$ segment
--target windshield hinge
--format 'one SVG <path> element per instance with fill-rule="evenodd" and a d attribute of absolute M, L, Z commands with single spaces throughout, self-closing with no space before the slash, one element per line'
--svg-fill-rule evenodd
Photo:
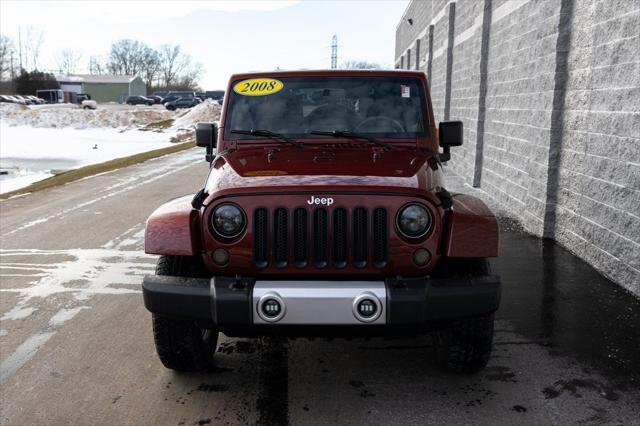
<path fill-rule="evenodd" d="M 441 187 L 436 191 L 436 196 L 437 196 L 441 203 L 441 207 L 445 210 L 449 210 L 453 207 L 453 202 L 451 194 L 445 189 L 445 188 Z"/>
<path fill-rule="evenodd" d="M 195 195 L 191 202 L 192 207 L 197 210 L 201 208 L 203 202 L 207 195 L 205 189 L 203 188 L 198 191 Z"/>
<path fill-rule="evenodd" d="M 221 151 L 228 151 L 228 152 L 237 150 L 238 146 L 237 142 L 236 140 L 233 140 L 229 141 L 223 141 L 221 145 Z"/>

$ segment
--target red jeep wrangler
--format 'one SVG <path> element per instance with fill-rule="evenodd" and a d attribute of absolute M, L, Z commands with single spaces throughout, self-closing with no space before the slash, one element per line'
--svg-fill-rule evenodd
<path fill-rule="evenodd" d="M 425 73 L 402 71 L 331 71 L 247 73 L 231 77 L 219 125 L 204 122 L 197 126 L 196 145 L 206 148 L 206 158 L 211 166 L 204 188 L 195 195 L 171 200 L 153 213 L 146 224 L 145 252 L 160 255 L 155 275 L 143 278 L 144 305 L 153 315 L 153 329 L 158 356 L 166 367 L 180 371 L 204 369 L 212 362 L 219 331 L 228 336 L 409 336 L 433 332 L 436 360 L 453 371 L 472 372 L 484 368 L 490 356 L 493 336 L 493 314 L 499 306 L 501 287 L 499 278 L 489 273 L 487 259 L 498 255 L 499 229 L 494 215 L 481 200 L 468 195 L 448 193 L 442 177 L 442 162 L 449 160 L 449 147 L 462 145 L 462 122 L 441 122 L 436 129 Z"/>

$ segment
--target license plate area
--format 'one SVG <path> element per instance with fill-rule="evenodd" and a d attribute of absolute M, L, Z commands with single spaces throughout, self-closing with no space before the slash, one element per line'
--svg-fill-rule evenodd
<path fill-rule="evenodd" d="M 252 295 L 252 315 L 254 324 L 317 325 L 374 325 L 386 324 L 386 289 L 384 281 L 256 281 Z"/>

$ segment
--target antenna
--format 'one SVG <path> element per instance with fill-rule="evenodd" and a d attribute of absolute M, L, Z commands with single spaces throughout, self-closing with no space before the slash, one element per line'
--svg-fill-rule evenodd
<path fill-rule="evenodd" d="M 332 43 L 331 47 L 332 51 L 331 58 L 331 69 L 336 69 L 337 67 L 337 50 L 338 48 L 337 35 L 333 35 L 332 39 Z"/>

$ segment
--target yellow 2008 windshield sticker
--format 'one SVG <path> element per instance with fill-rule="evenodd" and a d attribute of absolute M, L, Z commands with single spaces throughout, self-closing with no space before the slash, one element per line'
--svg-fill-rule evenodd
<path fill-rule="evenodd" d="M 264 96 L 273 94 L 281 90 L 284 86 L 282 82 L 278 80 L 269 78 L 254 78 L 252 79 L 242 80 L 234 85 L 233 90 L 238 94 L 245 96 Z"/>

